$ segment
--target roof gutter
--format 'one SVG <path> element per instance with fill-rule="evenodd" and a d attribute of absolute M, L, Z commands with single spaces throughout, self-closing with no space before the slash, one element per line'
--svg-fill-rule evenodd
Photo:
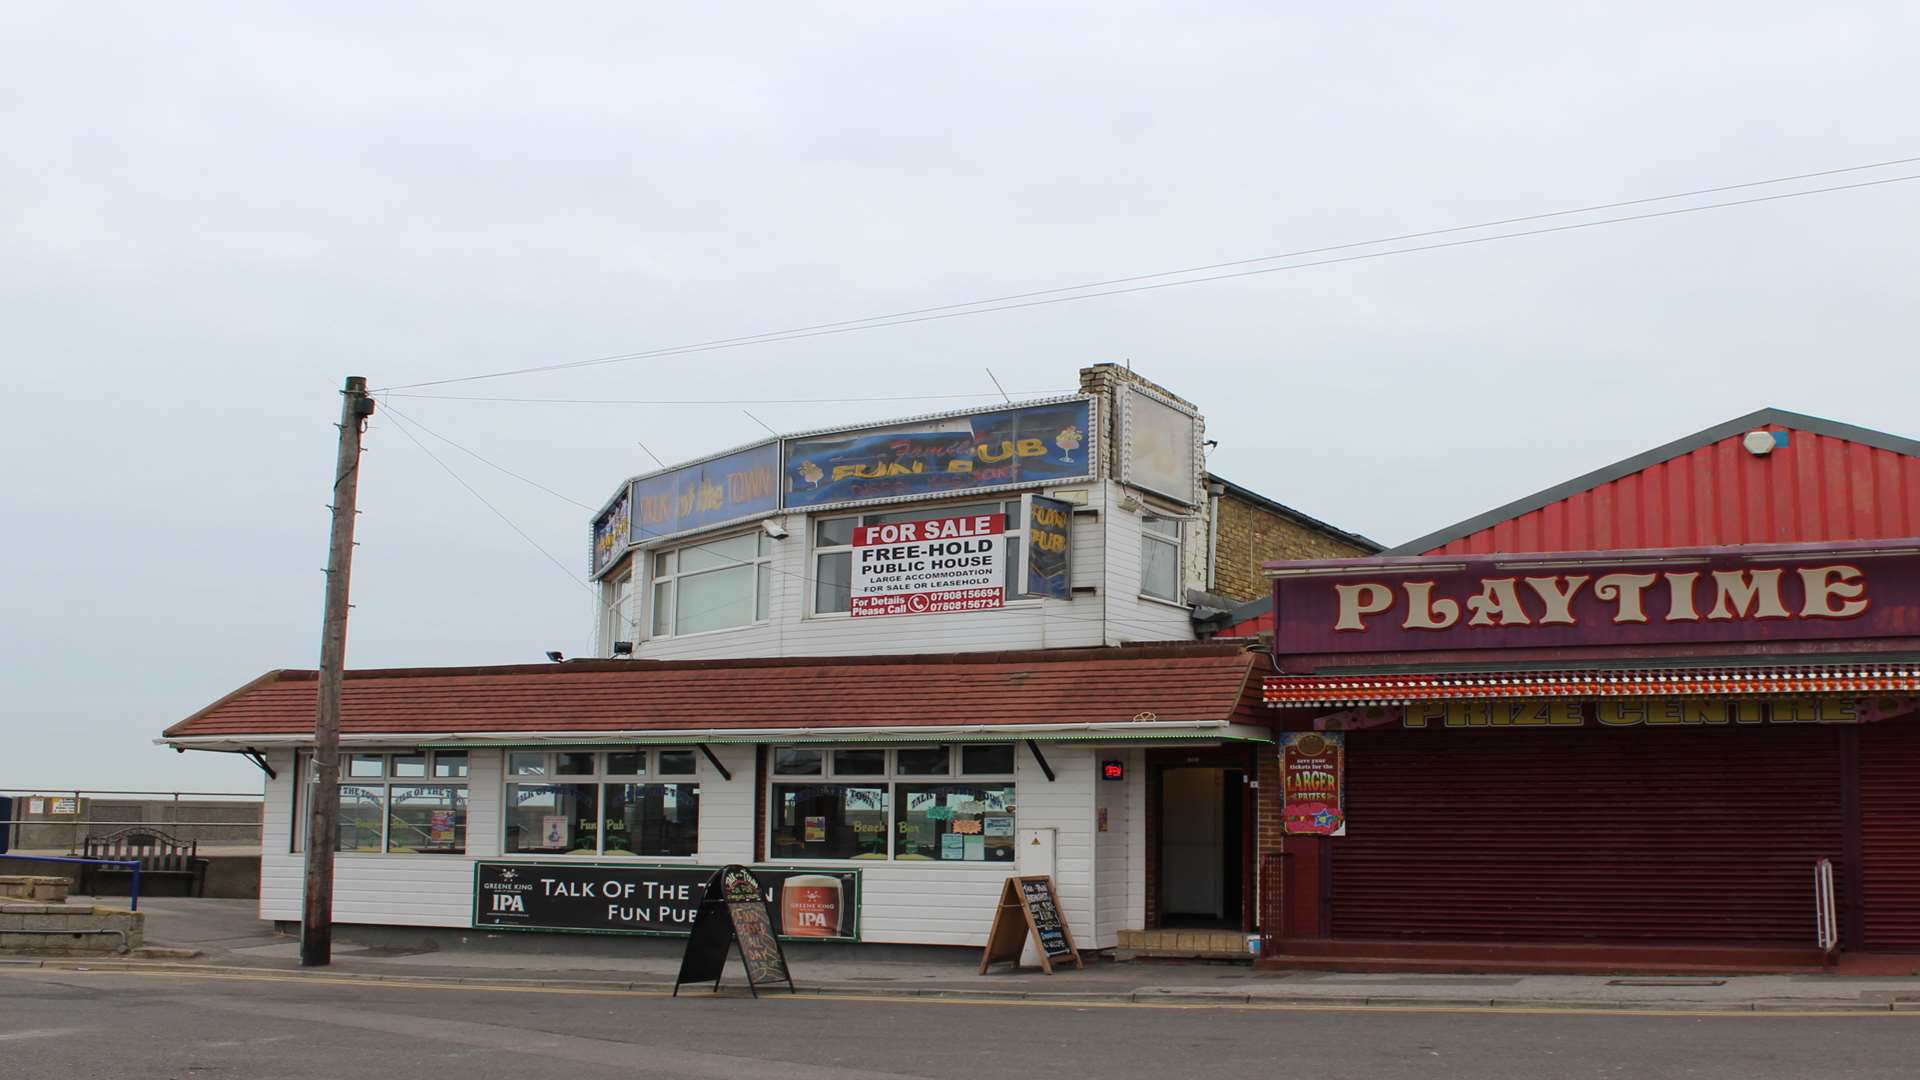
<path fill-rule="evenodd" d="M 819 742 L 837 739 L 870 740 L 878 738 L 932 741 L 992 738 L 1057 740 L 1067 738 L 1164 739 L 1185 736 L 1200 739 L 1270 740 L 1266 728 L 1223 721 L 1187 722 L 1128 721 L 1095 723 L 910 726 L 640 729 L 542 732 L 538 731 L 371 733 L 343 732 L 343 742 L 359 745 L 455 746 L 546 745 L 637 742 L 658 743 L 758 743 L 792 740 Z M 314 739 L 310 733 L 272 735 L 184 736 L 156 739 L 154 743 L 182 749 L 214 749 L 235 745 L 289 747 L 310 745 Z"/>

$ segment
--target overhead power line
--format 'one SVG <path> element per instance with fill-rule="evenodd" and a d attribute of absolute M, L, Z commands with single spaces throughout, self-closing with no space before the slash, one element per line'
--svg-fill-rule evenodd
<path fill-rule="evenodd" d="M 868 397 L 752 399 L 686 399 L 570 398 L 450 395 L 380 391 L 382 401 L 393 397 L 423 400 L 590 405 L 636 405 L 670 407 L 771 405 L 801 405 L 877 403 L 939 400 L 968 400 L 1003 396 L 1002 391 Z M 1062 390 L 1016 391 L 1022 397 L 1049 396 L 1074 392 Z"/>
<path fill-rule="evenodd" d="M 1263 274 L 1499 241 L 1878 186 L 1920 179 L 1915 175 L 1838 185 L 1507 233 L 1199 277 L 1186 275 L 1487 229 L 1641 205 L 1891 167 L 1920 161 L 1918 156 L 1532 214 L 1157 272 L 1029 291 L 872 316 L 572 361 L 385 387 L 381 393 L 596 366 L 847 333 L 1232 279 Z"/>

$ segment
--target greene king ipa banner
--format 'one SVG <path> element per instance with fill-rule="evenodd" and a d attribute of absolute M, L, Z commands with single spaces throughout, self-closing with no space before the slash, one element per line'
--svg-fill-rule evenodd
<path fill-rule="evenodd" d="M 508 862 L 488 860 L 476 863 L 473 926 L 490 929 L 645 934 L 687 934 L 690 930 L 715 867 L 615 863 Z M 784 937 L 858 941 L 859 871 L 754 868 L 751 873 L 761 886 L 777 933 Z"/>
<path fill-rule="evenodd" d="M 1281 768 L 1283 787 L 1283 820 L 1285 833 L 1296 835 L 1344 836 L 1346 829 L 1343 806 L 1344 772 L 1344 746 L 1342 733 L 1305 732 L 1284 734 L 1281 745 Z"/>

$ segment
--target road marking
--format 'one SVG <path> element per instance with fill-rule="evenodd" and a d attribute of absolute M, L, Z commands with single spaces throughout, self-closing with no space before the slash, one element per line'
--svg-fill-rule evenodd
<path fill-rule="evenodd" d="M 38 1038 L 56 1037 L 78 1033 L 83 1029 L 31 1029 L 22 1031 L 9 1033 L 0 1033 L 0 1042 Z"/>
<path fill-rule="evenodd" d="M 901 996 L 816 993 L 785 994 L 769 993 L 758 999 L 769 1002 L 785 1001 L 904 1004 L 942 1006 L 1300 1013 L 1343 1013 L 1694 1018 L 1766 1019 L 1869 1017 L 1903 1017 L 1920 1020 L 1920 1011 L 1818 1009 L 1750 1011 L 1725 1009 L 1412 1005 L 1351 1005 L 1298 1003 L 1104 1001 Z M 493 985 L 393 979 L 370 980 L 347 977 L 264 973 L 198 972 L 174 970 L 91 970 L 56 968 L 9 970 L 0 967 L 0 974 L 60 973 L 97 976 L 130 976 L 351 986 L 362 990 L 386 988 L 405 990 L 641 998 L 668 998 L 668 991 Z M 725 995 L 721 1000 L 748 1000 L 742 995 Z"/>

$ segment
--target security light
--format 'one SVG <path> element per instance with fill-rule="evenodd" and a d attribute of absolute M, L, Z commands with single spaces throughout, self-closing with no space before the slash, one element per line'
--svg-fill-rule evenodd
<path fill-rule="evenodd" d="M 612 645 L 612 655 L 617 657 L 622 656 L 631 656 L 634 651 L 634 642 L 630 641 L 615 641 Z"/>
<path fill-rule="evenodd" d="M 544 653 L 550 661 L 558 663 L 564 661 L 564 656 L 562 652 L 557 650 L 551 650 Z"/>
<path fill-rule="evenodd" d="M 761 527 L 768 537 L 775 540 L 785 540 L 790 534 L 781 522 L 775 519 L 766 519 L 761 522 Z"/>

